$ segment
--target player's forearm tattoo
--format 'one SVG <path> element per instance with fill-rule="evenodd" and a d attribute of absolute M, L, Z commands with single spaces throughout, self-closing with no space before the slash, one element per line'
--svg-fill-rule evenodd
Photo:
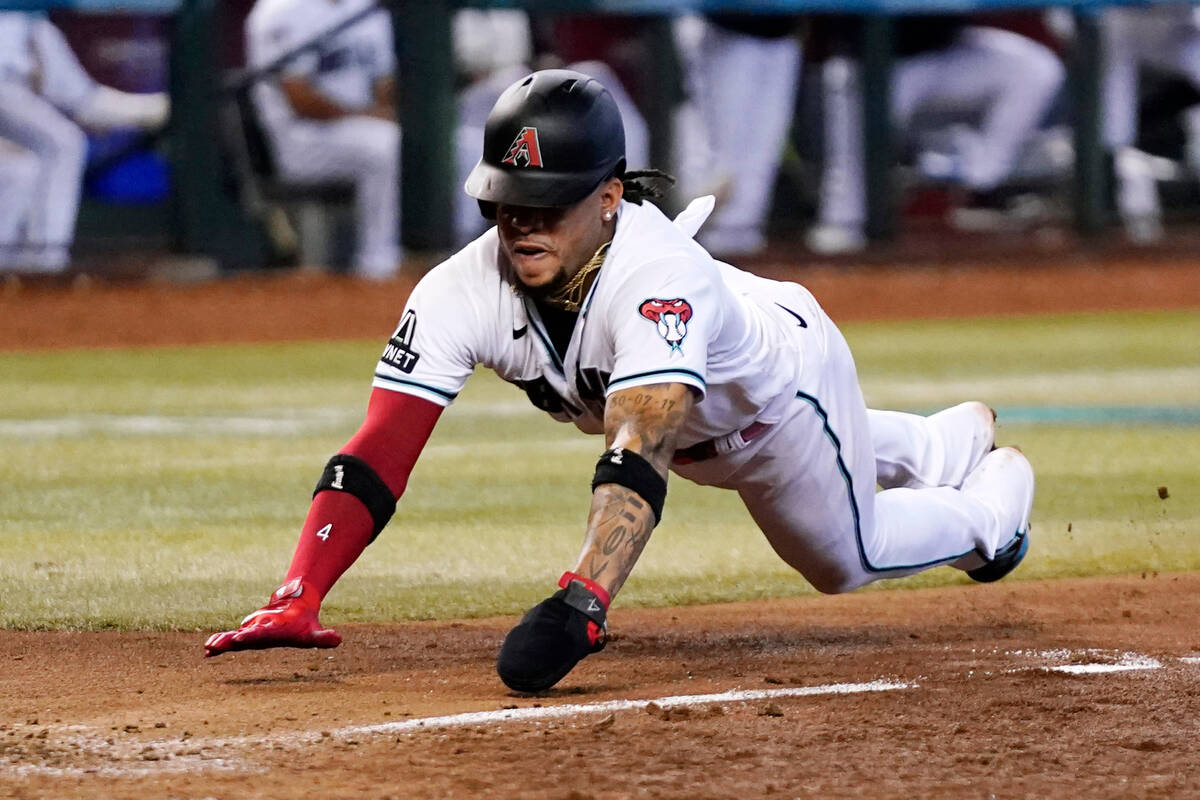
<path fill-rule="evenodd" d="M 678 404 L 674 399 L 656 397 L 650 394 L 638 393 L 630 396 L 623 393 L 619 393 L 608 399 L 607 406 L 614 409 L 625 410 L 644 410 L 653 408 L 661 412 L 669 412 Z"/>
<path fill-rule="evenodd" d="M 613 596 L 623 585 L 645 547 L 656 523 L 654 509 L 634 491 L 618 484 L 607 484 L 596 487 L 588 520 L 587 534 L 576 571 L 605 586 Z M 616 392 L 606 400 L 605 427 L 609 446 L 620 447 L 637 452 L 665 478 L 675 449 L 676 436 L 692 406 L 691 390 L 680 384 L 663 384 Z"/>
<path fill-rule="evenodd" d="M 632 491 L 619 485 L 606 485 L 597 488 L 597 496 L 589 522 L 589 532 L 578 572 L 606 586 L 613 595 L 621 588 L 646 544 L 655 522 L 651 508 Z"/>

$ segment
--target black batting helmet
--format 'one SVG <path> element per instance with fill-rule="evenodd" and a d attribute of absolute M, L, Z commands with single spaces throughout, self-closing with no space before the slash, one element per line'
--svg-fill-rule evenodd
<path fill-rule="evenodd" d="M 477 199 L 485 216 L 494 217 L 495 204 L 541 207 L 569 206 L 591 193 L 604 179 L 625 173 L 625 141 L 622 117 L 610 92 L 594 78 L 571 70 L 552 69 L 535 72 L 509 86 L 496 102 L 486 121 L 482 157 L 464 183 L 466 194 Z"/>

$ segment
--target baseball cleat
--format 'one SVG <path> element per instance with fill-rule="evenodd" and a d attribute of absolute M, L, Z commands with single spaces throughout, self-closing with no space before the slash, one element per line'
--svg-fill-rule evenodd
<path fill-rule="evenodd" d="M 1027 553 L 1029 544 L 1029 528 L 1028 523 L 1026 529 L 1017 533 L 1013 539 L 996 553 L 992 560 L 981 567 L 968 571 L 967 575 L 974 580 L 981 583 L 993 582 L 1001 579 L 1014 570 L 1021 562 Z"/>
<path fill-rule="evenodd" d="M 1020 564 L 1028 551 L 1031 515 L 1034 496 L 1034 476 L 1032 468 L 1024 454 L 1015 447 L 1002 447 L 989 452 L 963 484 L 962 491 L 975 497 L 995 513 L 1002 530 L 1013 530 L 1012 538 L 999 548 L 982 566 L 967 571 L 968 576 L 978 582 L 993 582 L 1006 576 Z"/>

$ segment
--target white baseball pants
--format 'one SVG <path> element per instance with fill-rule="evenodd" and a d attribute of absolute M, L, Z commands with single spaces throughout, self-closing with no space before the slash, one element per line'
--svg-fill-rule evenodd
<path fill-rule="evenodd" d="M 400 152 L 401 132 L 397 123 L 365 116 L 354 116 L 328 122 L 296 121 L 280 130 L 273 138 L 275 161 L 283 178 L 300 183 L 321 183 L 333 180 L 343 180 L 354 183 L 356 194 L 357 246 L 354 262 L 355 273 L 368 278 L 385 278 L 394 274 L 398 268 L 401 256 L 399 233 Z"/>
<path fill-rule="evenodd" d="M 36 189 L 40 168 L 39 160 L 33 153 L 4 140 L 0 140 L 0 269 L 24 267 L 23 250 L 20 246 L 21 228 Z"/>
<path fill-rule="evenodd" d="M 711 460 L 672 468 L 681 476 L 699 483 L 737 490 L 750 513 L 778 555 L 822 593 L 847 592 L 878 579 L 908 576 L 935 566 L 950 565 L 965 570 L 977 568 L 1012 539 L 1025 508 L 998 515 L 989 487 L 975 487 L 969 492 L 957 488 L 991 447 L 991 415 L 983 404 L 967 403 L 929 417 L 866 409 L 853 360 L 843 336 L 806 290 L 796 285 L 786 303 L 805 318 L 809 327 L 796 329 L 797 358 L 803 359 L 803 372 L 791 410 L 781 422 L 743 448 Z"/>
<path fill-rule="evenodd" d="M 1107 9 L 1102 16 L 1102 27 L 1104 62 L 1103 89 L 1103 135 L 1105 143 L 1112 150 L 1135 144 L 1138 127 L 1138 69 L 1142 63 L 1182 75 L 1200 89 L 1200 28 L 1193 8 L 1185 5 L 1156 8 Z"/>
<path fill-rule="evenodd" d="M 745 253 L 760 250 L 765 244 L 764 228 L 787 134 L 793 118 L 802 54 L 800 40 L 790 36 L 770 39 L 731 31 L 712 24 L 706 24 L 694 57 L 687 59 L 700 115 L 707 123 L 714 167 L 725 186 L 713 214 L 699 237 L 708 249 L 723 253 Z"/>
<path fill-rule="evenodd" d="M 0 243 L 9 253 L 19 248 L 24 249 L 23 266 L 52 272 L 66 267 L 70 245 L 73 240 L 79 201 L 80 186 L 86 159 L 86 137 L 80 127 L 43 98 L 24 85 L 0 81 L 0 136 L 18 145 L 37 159 L 38 169 L 36 181 L 27 205 L 23 240 L 0 239 Z M 0 236 L 15 235 L 15 229 L 9 228 L 7 233 L 0 229 Z"/>

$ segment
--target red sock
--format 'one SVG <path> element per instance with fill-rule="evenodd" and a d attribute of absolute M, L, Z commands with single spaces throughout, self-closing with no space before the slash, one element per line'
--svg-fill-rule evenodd
<path fill-rule="evenodd" d="M 313 591 L 323 598 L 338 579 L 361 554 L 370 541 L 374 525 L 372 517 L 363 503 L 354 495 L 336 491 L 323 491 L 316 495 L 304 525 L 285 580 L 299 577 L 309 590 Z"/>
<path fill-rule="evenodd" d="M 284 583 L 298 576 L 308 589 L 323 598 L 338 579 L 362 553 L 370 542 L 375 522 L 366 506 L 356 496 L 340 491 L 322 491 L 316 495 L 311 506 Z M 372 393 L 365 423 L 340 452 L 358 457 L 371 466 L 397 498 L 404 493 L 409 475 L 442 410 L 441 406 L 414 396 L 376 389 Z"/>

